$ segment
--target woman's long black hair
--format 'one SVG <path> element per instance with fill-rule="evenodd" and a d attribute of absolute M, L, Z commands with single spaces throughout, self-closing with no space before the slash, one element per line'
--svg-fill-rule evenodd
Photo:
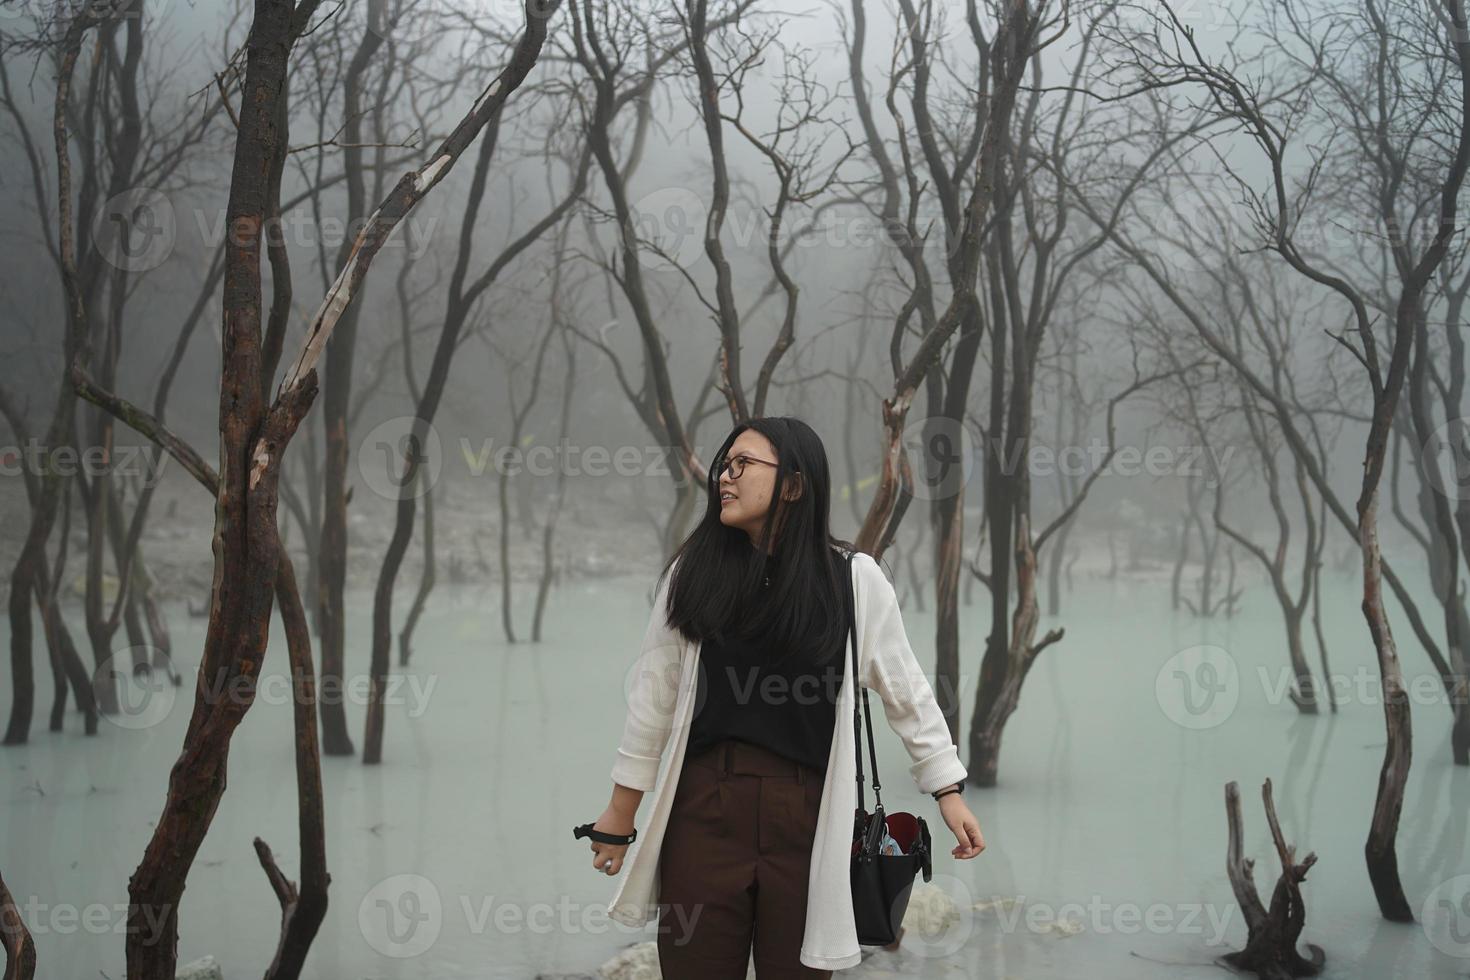
<path fill-rule="evenodd" d="M 702 520 L 665 564 L 661 577 L 674 567 L 668 594 L 667 623 L 691 641 L 748 641 L 760 636 L 771 651 L 770 662 L 784 661 L 818 667 L 845 650 L 849 580 L 843 554 L 835 549 L 854 550 L 854 544 L 834 537 L 829 530 L 831 487 L 828 460 L 822 441 L 808 424 L 792 416 L 752 418 L 736 425 L 715 454 L 707 482 L 707 508 Z M 778 461 L 768 518 L 755 545 L 744 530 L 727 526 L 720 519 L 719 479 L 725 456 L 740 432 L 752 428 L 770 440 Z M 801 488 L 795 500 L 783 500 L 783 491 L 794 483 Z"/>

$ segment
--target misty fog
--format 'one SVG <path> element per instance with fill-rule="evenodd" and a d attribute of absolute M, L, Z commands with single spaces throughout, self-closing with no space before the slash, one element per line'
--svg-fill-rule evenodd
<path fill-rule="evenodd" d="M 896 946 L 865 946 L 853 977 L 1470 977 L 1470 405 L 1463 323 L 1470 286 L 1462 201 L 1470 154 L 1470 36 L 1464 0 L 1301 0 L 1217 6 L 1194 0 L 782 0 L 119 0 L 0 3 L 0 235 L 0 589 L 7 597 L 0 676 L 0 938 L 9 977 L 658 978 L 654 931 L 608 920 L 615 886 L 567 831 L 603 809 L 659 574 L 702 523 L 720 523 L 720 451 L 748 420 L 795 416 L 821 436 L 832 536 L 879 560 L 968 775 L 962 795 L 986 834 L 983 855 L 956 861 L 942 811 L 902 773 L 917 761 L 875 712 L 887 807 L 923 815 L 936 839 L 932 881 L 916 880 Z"/>

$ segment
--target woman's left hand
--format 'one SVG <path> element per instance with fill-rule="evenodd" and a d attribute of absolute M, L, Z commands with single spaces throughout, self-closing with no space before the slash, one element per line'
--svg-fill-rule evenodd
<path fill-rule="evenodd" d="M 944 796 L 938 801 L 942 817 L 959 842 L 951 853 L 956 859 L 967 859 L 975 857 L 984 850 L 986 845 L 978 821 L 958 793 L 951 793 Z"/>

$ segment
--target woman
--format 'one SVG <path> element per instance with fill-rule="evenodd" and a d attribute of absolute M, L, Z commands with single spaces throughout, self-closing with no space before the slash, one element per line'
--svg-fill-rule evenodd
<path fill-rule="evenodd" d="M 743 980 L 752 955 L 759 980 L 826 977 L 861 960 L 851 905 L 849 859 L 856 806 L 854 699 L 844 589 L 854 592 L 861 682 L 881 696 L 887 721 L 909 751 L 911 776 L 921 791 L 935 795 L 943 819 L 958 841 L 953 857 L 971 859 L 986 847 L 978 823 L 959 793 L 966 775 L 944 719 L 904 633 L 894 590 L 872 557 L 854 553 L 849 577 L 842 542 L 829 535 L 830 480 L 825 450 L 814 430 L 796 418 L 756 418 L 736 427 L 714 458 L 706 515 L 663 570 L 640 658 L 626 685 L 628 716 L 614 766 L 612 799 L 592 828 L 605 835 L 632 835 L 643 793 L 655 792 L 651 815 L 633 845 L 592 841 L 593 867 L 610 876 L 630 867 L 609 907 L 614 920 L 640 926 L 657 907 L 659 961 L 665 980 Z M 673 735 L 670 765 L 659 781 L 660 763 Z"/>

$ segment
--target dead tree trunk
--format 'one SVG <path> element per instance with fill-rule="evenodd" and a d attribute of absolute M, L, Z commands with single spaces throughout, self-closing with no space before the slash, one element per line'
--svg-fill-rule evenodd
<path fill-rule="evenodd" d="M 64 730 L 66 695 L 69 686 L 79 710 L 83 713 L 85 735 L 97 735 L 99 713 L 94 691 L 92 675 L 86 668 L 69 630 L 60 614 L 57 595 L 59 583 L 64 570 L 65 545 L 70 526 L 69 499 L 62 515 L 58 561 L 54 575 L 46 570 L 44 558 L 37 570 L 36 597 L 52 665 L 55 692 L 48 730 L 55 732 Z"/>
<path fill-rule="evenodd" d="M 99 708 L 105 715 L 119 710 L 113 671 L 99 672 L 112 664 L 112 639 L 132 599 L 129 593 L 129 554 L 116 554 L 117 592 L 112 611 L 104 615 L 103 568 L 111 530 L 120 528 L 123 515 L 116 509 L 111 464 L 114 442 L 113 418 L 105 411 L 85 411 L 82 425 L 90 434 L 89 444 L 100 449 L 103 466 L 95 478 L 87 511 L 86 589 L 84 599 L 86 629 L 97 669 Z M 103 130 L 104 149 L 111 157 L 113 166 L 106 192 L 110 200 L 132 188 L 140 147 L 142 131 L 138 78 L 143 52 L 143 17 L 130 16 L 101 25 L 100 57 L 111 63 L 109 70 L 116 77 L 116 125 Z M 122 345 L 122 330 L 131 274 L 123 263 L 113 263 L 107 278 L 107 308 L 93 317 L 90 328 L 95 334 L 89 349 L 97 372 L 107 387 L 113 385 Z M 114 50 L 112 36 L 121 28 L 125 45 L 120 61 Z"/>
<path fill-rule="evenodd" d="M 322 616 L 320 679 L 332 693 L 322 706 L 323 748 L 327 755 L 351 755 L 354 750 L 348 730 L 341 692 L 345 667 L 346 617 L 344 596 L 347 570 L 347 511 L 350 500 L 348 481 L 348 424 L 355 343 L 360 306 L 355 305 L 344 312 L 334 333 L 334 342 L 324 355 L 322 417 L 325 440 L 323 459 L 323 499 L 318 561 L 320 609 Z M 346 179 L 348 227 L 358 227 L 368 206 L 365 172 L 362 96 L 365 72 L 383 41 L 383 33 L 366 26 L 343 79 L 343 160 Z M 355 243 L 349 239 L 343 242 L 337 258 L 339 274 L 348 268 Z M 367 15 L 371 22 L 382 0 L 375 0 Z"/>
<path fill-rule="evenodd" d="M 1181 515 L 1180 523 L 1172 529 L 1175 546 L 1175 559 L 1171 577 L 1171 609 L 1176 612 L 1183 603 L 1181 586 L 1183 573 L 1189 558 L 1189 526 L 1190 520 L 1187 510 Z M 1192 489 L 1187 487 L 1186 492 Z"/>
<path fill-rule="evenodd" d="M 265 975 L 265 980 L 296 980 L 327 910 L 330 875 L 327 870 L 320 754 L 318 739 L 317 698 L 309 628 L 292 565 L 283 549 L 281 553 L 277 585 L 277 602 L 286 636 L 294 692 L 293 711 L 298 802 L 299 840 L 302 879 L 300 889 L 280 871 L 267 844 L 258 837 L 253 841 L 259 860 L 282 906 L 282 929 L 276 953 Z"/>
<path fill-rule="evenodd" d="M 428 598 L 437 582 L 434 487 L 428 485 L 428 475 L 421 470 L 419 477 L 423 495 L 424 511 L 422 526 L 422 567 L 419 584 L 398 636 L 399 667 L 407 667 L 411 657 L 413 635 L 426 607 Z"/>
<path fill-rule="evenodd" d="M 512 242 L 473 280 L 466 283 L 474 232 L 496 148 L 499 109 L 511 92 L 497 88 L 508 77 L 512 91 L 529 73 L 539 55 L 539 45 L 528 32 L 518 46 L 506 71 L 491 85 L 496 97 L 493 115 L 486 115 L 486 125 L 492 126 L 482 144 L 461 229 L 459 253 L 449 289 L 449 303 L 428 374 L 416 410 L 397 486 L 406 488 L 397 501 L 394 528 L 375 586 L 372 626 L 369 698 L 365 721 L 363 762 L 371 765 L 381 761 L 384 716 L 381 696 L 386 688 L 391 657 L 391 634 L 392 597 L 399 569 L 412 536 L 416 505 L 416 488 L 428 433 L 441 401 L 462 330 L 476 304 L 514 258 L 534 244 L 548 230 L 556 225 L 581 195 L 590 169 L 590 156 L 582 154 L 568 194 L 524 234 Z"/>
<path fill-rule="evenodd" d="M 1442 607 L 1447 656 L 1458 678 L 1458 696 L 1451 699 L 1455 718 L 1451 735 L 1452 756 L 1456 765 L 1470 765 L 1470 701 L 1464 686 L 1470 683 L 1470 623 L 1460 577 L 1461 543 L 1457 530 L 1465 536 L 1464 544 L 1470 547 L 1470 527 L 1456 524 L 1450 498 L 1440 489 L 1450 484 L 1439 471 L 1440 461 L 1429 456 L 1425 449 L 1436 443 L 1429 403 L 1432 350 L 1425 316 L 1417 320 L 1414 353 L 1407 381 L 1406 405 L 1414 436 L 1410 443 L 1421 457 L 1418 465 L 1424 473 L 1417 496 L 1420 514 L 1428 533 L 1418 537 L 1427 552 L 1431 585 Z M 1463 387 L 1465 364 L 1452 362 L 1448 366 L 1452 384 Z M 1444 396 L 1447 415 L 1459 410 L 1459 391 Z M 1436 389 L 1446 391 L 1440 378 L 1434 378 Z M 1457 303 L 1451 307 L 1451 316 L 1458 317 Z M 1448 334 L 1458 334 L 1457 326 L 1446 329 Z M 1458 504 L 1463 512 L 1466 505 L 1462 499 Z"/>
<path fill-rule="evenodd" d="M 967 484 L 962 451 L 969 396 L 982 339 L 983 323 L 979 304 L 972 298 L 960 307 L 958 335 L 948 371 L 930 373 L 925 380 L 930 392 L 930 422 L 923 433 L 926 488 L 931 501 L 930 520 L 934 531 L 933 556 L 936 614 L 936 696 L 955 742 L 960 738 L 960 683 L 959 586 L 964 544 L 964 506 Z M 899 10 L 912 58 L 913 81 L 909 100 L 914 130 L 944 221 L 948 277 L 951 283 L 962 282 L 968 274 L 962 242 L 966 217 L 963 184 L 981 149 L 981 141 L 990 123 L 988 100 L 976 99 L 973 128 L 953 147 L 952 160 L 946 157 L 942 134 L 932 112 L 930 89 L 936 42 L 929 32 L 934 10 L 928 1 L 916 7 L 914 0 L 899 0 Z M 917 278 L 916 299 L 932 306 L 932 288 Z M 968 26 L 978 50 L 984 50 L 985 38 L 973 16 Z M 890 166 L 883 174 L 889 199 L 894 198 L 896 175 Z M 849 74 L 856 87 L 861 66 L 850 61 Z M 860 15 L 861 4 L 855 4 L 855 17 Z"/>
<path fill-rule="evenodd" d="M 220 455 L 214 539 L 215 567 L 208 622 L 195 702 L 181 754 L 171 770 L 166 801 L 144 855 L 129 882 L 130 902 L 126 943 L 129 980 L 172 980 L 176 966 L 179 905 L 188 873 L 223 794 L 231 736 L 251 705 L 265 650 L 280 554 L 275 511 L 281 454 L 316 394 L 315 372 L 285 388 L 274 406 L 267 407 L 261 391 L 261 231 L 269 206 L 268 167 L 281 138 L 276 102 L 282 98 L 294 36 L 292 3 L 257 0 L 250 36 L 227 218 L 233 233 L 227 250 L 221 341 L 223 358 L 219 409 Z"/>
<path fill-rule="evenodd" d="M 266 976 L 271 980 L 297 977 L 326 908 L 326 889 L 330 879 L 325 867 L 324 820 L 316 721 L 316 693 L 310 653 L 309 634 L 292 567 L 277 538 L 278 567 L 275 587 L 287 636 L 293 678 L 298 787 L 303 884 L 300 892 L 280 874 L 262 841 L 256 840 L 257 851 L 278 894 L 291 896 L 283 911 L 283 930 L 277 954 Z M 166 429 L 163 423 L 94 385 L 78 367 L 74 372 L 78 392 L 168 451 L 217 499 L 220 494 L 220 479 L 198 454 Z M 239 694 L 242 688 L 234 687 L 230 696 Z M 258 452 L 267 448 L 264 442 L 258 444 Z"/>
<path fill-rule="evenodd" d="M 12 708 L 3 743 L 10 745 L 26 743 L 34 710 L 35 691 L 32 643 L 31 603 L 45 559 L 46 543 L 53 527 L 65 480 L 56 467 L 46 466 L 38 482 L 30 526 L 11 575 L 8 611 L 11 624 L 10 648 L 13 689 Z M 72 84 L 83 38 L 99 22 L 93 13 L 84 9 L 67 25 L 57 58 L 56 106 L 53 118 L 53 132 L 58 171 L 57 201 L 62 280 L 68 310 L 62 352 L 67 366 L 85 351 L 89 320 L 84 286 L 77 262 L 76 223 L 73 216 L 72 186 L 68 122 Z M 72 444 L 77 393 L 64 381 L 59 387 L 45 444 L 48 453 Z"/>
<path fill-rule="evenodd" d="M 61 516 L 55 567 L 49 567 L 44 549 L 35 567 L 33 582 L 36 605 L 39 610 L 52 671 L 54 694 L 48 729 L 56 733 L 63 730 L 69 688 L 84 716 L 84 733 L 93 736 L 98 732 L 98 711 L 90 673 L 81 659 L 66 623 L 58 612 L 57 595 L 64 572 L 70 536 L 70 483 L 62 485 Z M 23 417 L 4 390 L 0 390 L 0 413 L 10 424 L 18 445 L 31 441 Z M 41 480 L 26 470 L 23 475 L 29 505 L 34 508 L 38 499 Z"/>
<path fill-rule="evenodd" d="M 500 466 L 498 477 L 498 504 L 499 508 L 498 553 L 501 588 L 501 612 L 502 626 L 507 642 L 513 644 L 517 642 L 513 624 L 513 577 L 510 558 L 511 528 L 510 498 L 512 473 L 509 466 Z M 521 370 L 520 364 L 507 364 L 507 378 L 506 389 L 511 424 L 507 446 L 520 447 L 525 420 L 535 405 L 540 389 L 546 352 L 559 327 L 554 318 L 549 322 L 536 351 L 531 372 L 530 387 L 523 404 L 517 405 L 514 378 Z M 518 475 L 521 480 L 529 480 L 530 476 L 523 471 Z"/>
<path fill-rule="evenodd" d="M 199 689 L 181 757 L 171 771 L 168 798 L 142 861 L 131 879 L 127 945 L 129 980 L 172 980 L 176 957 L 178 905 L 190 867 L 223 794 L 230 737 L 250 705 L 265 648 L 273 593 L 282 581 L 276 507 L 281 455 L 316 393 L 316 366 L 337 322 L 361 288 L 375 256 L 405 215 L 442 180 L 537 60 L 555 1 L 527 0 L 525 34 L 511 62 L 424 166 L 403 176 L 356 236 L 351 255 L 308 327 L 305 345 L 283 380 L 273 406 L 263 400 L 261 325 L 261 229 L 269 209 L 269 166 L 281 136 L 277 99 L 282 98 L 291 46 L 310 21 L 314 3 L 295 9 L 277 0 L 258 0 L 252 27 L 228 215 L 232 236 L 226 273 L 220 418 L 222 471 L 218 477 L 215 579 Z M 208 470 L 199 457 L 158 425 L 148 432 L 198 476 Z M 79 391 L 87 379 L 76 369 Z M 91 396 L 107 398 L 90 386 Z"/>
<path fill-rule="evenodd" d="M 568 467 L 559 465 L 542 533 L 542 548 L 543 566 L 536 596 L 532 627 L 532 640 L 539 643 L 542 638 L 542 621 L 551 590 L 561 571 L 557 566 L 553 544 L 561 513 L 565 502 Z M 561 337 L 565 366 L 559 414 L 557 441 L 558 446 L 566 445 L 569 432 L 576 381 L 575 345 L 570 342 L 570 331 L 566 330 L 562 315 L 562 300 L 560 294 L 565 253 L 564 240 L 558 240 L 549 303 L 552 320 Z"/>
<path fill-rule="evenodd" d="M 1226 804 L 1229 829 L 1227 872 L 1238 904 L 1246 920 L 1248 937 L 1246 949 L 1222 956 L 1221 960 L 1234 969 L 1252 972 L 1263 980 L 1282 980 L 1319 974 L 1325 963 L 1325 952 L 1318 946 L 1308 943 L 1311 959 L 1305 959 L 1296 950 L 1305 919 L 1305 910 L 1300 885 L 1318 858 L 1311 852 L 1298 864 L 1294 858 L 1295 848 L 1286 844 L 1274 808 L 1271 780 L 1267 779 L 1263 787 L 1264 806 L 1282 871 L 1273 891 L 1269 910 L 1263 905 L 1252 877 L 1254 860 L 1244 856 L 1238 783 L 1231 781 L 1226 786 Z"/>
<path fill-rule="evenodd" d="M 418 586 L 398 637 L 399 667 L 407 667 L 411 656 L 413 634 L 426 606 L 428 598 L 436 582 L 436 556 L 434 487 L 426 471 L 420 469 L 416 493 L 423 496 L 424 512 L 422 536 L 422 567 Z M 423 397 L 417 378 L 412 354 L 413 314 L 415 303 L 408 286 L 415 265 L 410 261 L 405 261 L 400 268 L 395 287 L 399 303 L 399 318 L 403 357 L 404 378 L 413 402 L 417 405 Z"/>
<path fill-rule="evenodd" d="M 3 980 L 33 980 L 37 959 L 33 940 L 2 877 L 0 877 L 0 948 L 5 949 L 6 963 Z"/>
<path fill-rule="evenodd" d="M 1060 325 L 1067 364 L 1059 389 L 1055 434 L 1055 444 L 1059 448 L 1065 445 L 1080 446 L 1086 433 L 1087 407 L 1079 372 L 1080 334 L 1076 325 Z M 1060 527 L 1051 550 L 1048 561 L 1047 614 L 1054 617 L 1060 614 L 1063 567 L 1067 558 L 1069 540 L 1076 525 L 1075 518 Z M 1077 498 L 1082 478 L 1081 474 L 1058 466 L 1056 493 L 1064 508 Z M 1176 609 L 1178 589 L 1176 569 L 1172 587 Z M 1064 418 L 1068 426 L 1067 435 L 1062 434 Z"/>
<path fill-rule="evenodd" d="M 1224 64 L 1203 54 L 1196 37 L 1167 2 L 1160 5 L 1162 25 L 1180 44 L 1176 47 L 1151 45 L 1152 71 L 1186 83 L 1206 85 L 1220 114 L 1251 129 L 1273 175 L 1269 191 L 1255 199 L 1269 247 L 1299 274 L 1337 293 L 1351 308 L 1353 327 L 1339 338 L 1365 370 L 1371 388 L 1372 406 L 1355 521 L 1344 520 L 1358 537 L 1363 573 L 1361 608 L 1378 657 L 1387 741 L 1364 854 L 1381 915 L 1392 921 L 1413 921 L 1398 869 L 1396 837 L 1412 755 L 1410 710 L 1397 649 L 1383 602 L 1385 567 L 1379 547 L 1378 504 L 1386 452 L 1430 281 L 1443 262 L 1457 233 L 1458 202 L 1470 164 L 1470 35 L 1463 0 L 1444 0 L 1417 25 L 1390 23 L 1370 4 L 1363 10 L 1363 36 L 1377 58 L 1423 41 L 1412 33 L 1416 25 L 1437 47 L 1445 27 L 1446 83 L 1456 74 L 1457 102 L 1446 121 L 1454 148 L 1443 170 L 1421 180 L 1419 168 L 1405 157 L 1405 146 L 1380 135 L 1425 110 L 1399 72 L 1373 73 L 1368 90 L 1333 75 L 1344 58 L 1313 66 L 1313 77 L 1326 76 L 1325 98 L 1364 99 L 1345 108 L 1351 113 L 1368 104 L 1393 107 L 1401 115 L 1378 119 L 1353 149 L 1364 172 L 1373 174 L 1373 220 L 1392 230 L 1386 245 L 1398 278 L 1392 325 L 1387 332 L 1387 360 L 1363 290 L 1305 255 L 1294 238 L 1306 205 L 1289 185 L 1284 164 L 1295 124 L 1284 128 L 1266 115 L 1268 102 Z M 1235 354 L 1225 348 L 1146 258 L 1139 264 L 1208 343 L 1239 371 L 1273 408 L 1294 451 L 1300 441 L 1290 420 L 1292 409 L 1263 387 Z M 1314 463 L 1302 460 L 1336 514 L 1341 508 Z M 1449 665 L 1436 663 L 1452 688 L 1456 686 Z M 1287 16 L 1283 30 L 1301 24 Z M 1437 197 L 1433 211 L 1423 202 Z M 1136 245 L 1126 249 L 1137 260 Z M 1428 242 L 1416 256 L 1416 244 Z"/>
<path fill-rule="evenodd" d="M 635 393 L 625 381 L 623 387 L 644 423 L 673 455 L 676 502 L 671 523 L 664 528 L 663 554 L 671 554 L 683 536 L 682 525 L 693 502 L 684 498 L 701 491 L 709 476 L 699 460 L 679 413 L 663 337 L 645 287 L 637 222 L 628 197 L 627 170 L 639 159 L 636 150 L 627 165 L 619 161 L 614 147 L 613 126 L 621 107 L 646 95 L 655 75 L 652 71 L 624 92 L 618 92 L 619 72 L 623 70 L 622 59 L 608 57 L 603 45 L 619 39 L 602 37 L 603 29 L 612 34 L 611 16 L 599 24 L 597 8 L 585 2 L 572 3 L 574 53 L 578 63 L 588 75 L 594 91 L 586 131 L 586 140 L 603 176 L 615 216 L 622 266 L 619 281 L 642 338 L 646 378 L 642 391 Z M 649 119 L 640 107 L 634 146 L 639 148 Z M 598 344 L 613 357 L 606 344 Z"/>
<path fill-rule="evenodd" d="M 977 302 L 977 287 L 985 225 L 999 195 L 998 180 L 1017 92 L 1036 44 L 1040 18 L 1025 2 L 1007 2 L 1001 9 L 996 35 L 984 49 L 990 71 L 988 103 L 983 136 L 977 148 L 972 186 L 950 251 L 956 256 L 949 266 L 952 294 L 944 312 L 926 323 L 920 342 L 908 364 L 896 363 L 893 389 L 881 404 L 883 433 L 879 485 L 855 541 L 858 550 L 879 556 L 881 543 L 892 538 L 897 526 L 903 450 L 902 441 L 908 410 L 926 373 L 937 364 L 945 345 Z M 889 195 L 884 207 L 884 223 L 892 240 L 906 253 L 916 253 L 920 237 L 898 220 L 898 202 Z M 927 310 L 930 291 L 926 275 L 915 288 L 914 303 Z M 907 308 L 895 323 L 896 339 L 907 331 L 912 310 Z M 877 160 L 888 159 L 876 149 L 881 141 L 869 135 L 868 143 Z M 923 259 L 909 259 L 916 274 L 923 274 Z M 854 4 L 854 20 L 857 25 L 860 5 Z"/>
<path fill-rule="evenodd" d="M 1013 124 L 992 122 L 995 144 L 982 151 L 980 164 L 988 170 L 994 196 L 993 225 L 984 243 L 986 299 L 991 322 L 989 411 L 984 440 L 985 510 L 990 546 L 991 629 L 986 639 L 968 735 L 970 780 L 983 787 L 996 784 L 1003 727 L 1017 706 L 1024 680 L 1040 651 L 1064 636 L 1058 627 L 1039 637 L 1038 558 L 1044 544 L 1075 515 L 1101 471 L 1092 474 L 1053 522 L 1036 534 L 1032 485 L 1032 448 L 1038 363 L 1059 296 L 1078 266 L 1105 243 L 1102 236 L 1064 237 L 1075 204 L 1063 181 L 1054 187 L 1034 181 L 1032 160 L 1046 158 L 1048 171 L 1060 175 L 1092 168 L 1094 160 L 1073 157 L 1074 134 L 1106 127 L 1096 116 L 1062 114 L 1045 130 L 1039 124 L 1035 89 Z M 1114 411 L 1123 398 L 1173 371 L 1146 379 L 1135 370 L 1135 381 L 1108 404 L 1109 461 L 1115 444 Z M 1145 160 L 1131 174 L 1114 207 L 1122 207 L 1147 175 L 1152 161 Z M 1087 64 L 1096 22 L 1084 27 L 1077 71 Z M 1040 78 L 1042 53 L 1028 47 L 1016 56 Z M 1012 582 L 1015 589 L 1015 607 L 1009 604 Z"/>

